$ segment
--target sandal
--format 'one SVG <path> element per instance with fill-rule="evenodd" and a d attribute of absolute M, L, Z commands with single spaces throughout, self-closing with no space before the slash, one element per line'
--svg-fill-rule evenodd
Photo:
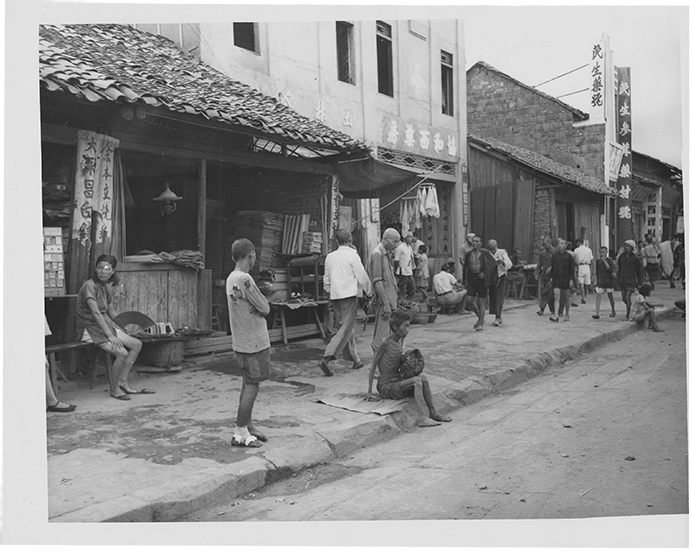
<path fill-rule="evenodd" d="M 65 413 L 74 411 L 76 409 L 76 405 L 70 405 L 72 404 L 63 403 L 67 405 L 63 407 L 57 406 L 60 404 L 60 400 L 57 403 L 51 406 L 47 404 L 47 411 L 52 412 Z"/>
<path fill-rule="evenodd" d="M 248 448 L 258 448 L 262 446 L 262 444 L 255 436 L 251 435 L 244 437 L 239 437 L 234 435 L 231 440 L 231 445 L 234 446 Z"/>
<path fill-rule="evenodd" d="M 123 391 L 128 394 L 155 394 L 155 391 L 151 389 L 145 388 L 138 390 L 130 389 L 129 386 L 121 385 L 118 387 Z"/>
<path fill-rule="evenodd" d="M 111 394 L 111 398 L 112 397 L 119 400 L 127 401 L 131 400 L 131 397 L 130 396 L 126 394 L 116 395 Z"/>

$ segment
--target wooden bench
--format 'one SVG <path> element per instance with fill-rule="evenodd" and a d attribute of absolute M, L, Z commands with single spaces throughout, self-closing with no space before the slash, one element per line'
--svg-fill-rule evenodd
<path fill-rule="evenodd" d="M 91 347 L 95 347 L 97 352 L 102 351 L 105 357 L 106 366 L 109 374 L 112 368 L 112 362 L 111 355 L 107 353 L 92 343 L 80 341 L 76 342 L 51 345 L 45 347 L 45 353 L 49 360 L 51 382 L 54 390 L 56 390 L 57 378 L 58 375 L 66 382 L 70 381 L 62 369 L 61 370 L 56 361 L 56 354 L 66 352 L 71 352 L 86 349 Z M 94 364 L 91 376 L 90 389 L 94 386 L 98 374 L 96 364 Z"/>

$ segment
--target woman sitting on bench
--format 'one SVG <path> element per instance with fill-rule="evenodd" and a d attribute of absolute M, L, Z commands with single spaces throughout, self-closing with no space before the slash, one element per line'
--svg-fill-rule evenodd
<path fill-rule="evenodd" d="M 78 332 L 82 334 L 80 340 L 93 343 L 116 357 L 109 372 L 110 396 L 120 400 L 130 400 L 130 394 L 150 394 L 155 392 L 149 389 L 133 390 L 128 383 L 128 376 L 142 347 L 141 341 L 129 335 L 115 324 L 112 320 L 116 315 L 112 305 L 112 285 L 120 282 L 114 270 L 118 264 L 114 256 L 102 255 L 97 258 L 93 276 L 83 284 L 78 294 L 76 312 Z"/>

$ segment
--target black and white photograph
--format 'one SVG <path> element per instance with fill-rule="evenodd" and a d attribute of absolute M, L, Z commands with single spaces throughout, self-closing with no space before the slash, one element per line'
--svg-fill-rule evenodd
<path fill-rule="evenodd" d="M 5 160 L 3 541 L 9 544 L 204 544 L 245 546 L 688 547 L 689 507 L 686 336 L 686 175 L 689 165 L 689 7 L 685 5 L 276 5 L 7 1 L 5 27 Z"/>

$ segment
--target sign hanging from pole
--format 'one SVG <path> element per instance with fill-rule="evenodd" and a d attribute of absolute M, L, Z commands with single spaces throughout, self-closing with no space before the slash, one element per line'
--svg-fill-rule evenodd
<path fill-rule="evenodd" d="M 632 156 L 631 149 L 632 129 L 630 73 L 630 67 L 618 68 L 617 123 L 617 139 L 622 148 L 622 160 L 620 164 L 617 181 L 616 220 L 616 238 L 618 247 L 627 239 L 635 239 L 634 231 L 631 195 L 632 187 Z"/>

